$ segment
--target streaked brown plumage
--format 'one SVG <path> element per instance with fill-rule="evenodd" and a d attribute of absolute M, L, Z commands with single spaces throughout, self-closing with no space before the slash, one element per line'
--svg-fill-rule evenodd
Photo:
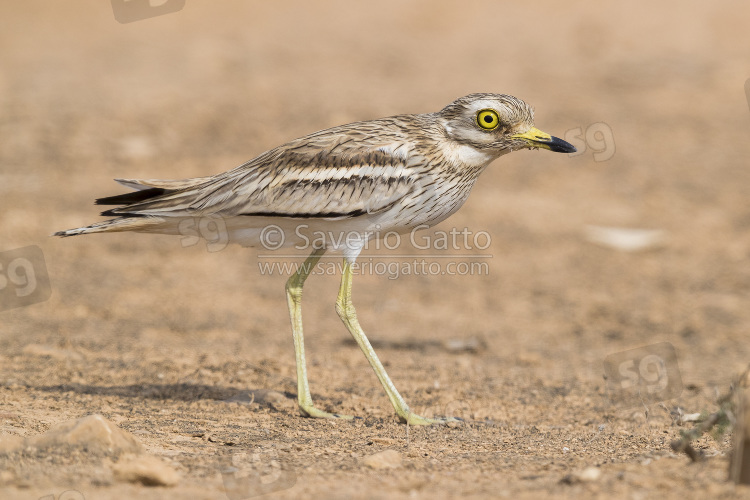
<path fill-rule="evenodd" d="M 248 246 L 259 246 L 263 228 L 273 224 L 284 229 L 284 247 L 300 245 L 295 229 L 302 222 L 312 231 L 320 230 L 334 236 L 312 254 L 305 264 L 314 264 L 327 249 L 344 254 L 346 264 L 336 309 L 370 362 L 401 419 L 419 425 L 438 421 L 412 414 L 383 369 L 359 325 L 351 301 L 351 265 L 369 238 L 392 231 L 407 232 L 418 226 L 432 226 L 459 210 L 482 171 L 496 158 L 511 151 L 526 148 L 543 148 L 558 152 L 575 152 L 572 146 L 533 127 L 533 110 L 519 98 L 498 94 L 472 94 L 458 99 L 437 113 L 398 116 L 348 124 L 316 132 L 273 149 L 228 172 L 212 176 L 182 180 L 117 180 L 136 192 L 96 200 L 99 205 L 120 205 L 102 213 L 115 218 L 89 226 L 55 233 L 61 237 L 98 232 L 129 231 L 180 234 L 181 221 L 198 217 L 221 218 L 228 241 Z M 300 304 L 302 286 L 310 271 L 303 267 L 286 283 L 297 357 L 300 412 L 309 416 L 340 417 L 314 408 L 309 392 L 304 357 Z M 359 234 L 362 238 L 335 238 L 335 234 Z"/>

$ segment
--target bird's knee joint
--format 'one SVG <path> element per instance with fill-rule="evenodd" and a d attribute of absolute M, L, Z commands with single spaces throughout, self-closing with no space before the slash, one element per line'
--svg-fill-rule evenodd
<path fill-rule="evenodd" d="M 337 313 L 341 319 L 346 319 L 350 318 L 356 314 L 353 304 L 349 301 L 343 300 L 337 300 L 335 305 L 335 309 Z"/>
<path fill-rule="evenodd" d="M 291 283 L 287 281 L 286 288 L 287 295 L 296 302 L 301 301 L 302 295 L 302 287 L 296 284 Z"/>
<path fill-rule="evenodd" d="M 350 316 L 352 310 L 351 303 L 344 301 L 338 300 L 335 305 L 335 309 L 337 313 L 342 319 Z"/>

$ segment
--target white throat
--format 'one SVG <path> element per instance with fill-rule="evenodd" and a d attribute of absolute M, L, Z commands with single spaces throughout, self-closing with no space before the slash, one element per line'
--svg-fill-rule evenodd
<path fill-rule="evenodd" d="M 489 153 L 485 151 L 477 149 L 471 146 L 459 144 L 453 141 L 450 140 L 441 142 L 442 153 L 446 159 L 454 164 L 474 168 L 482 168 L 487 166 L 488 164 L 499 156 L 495 153 Z"/>

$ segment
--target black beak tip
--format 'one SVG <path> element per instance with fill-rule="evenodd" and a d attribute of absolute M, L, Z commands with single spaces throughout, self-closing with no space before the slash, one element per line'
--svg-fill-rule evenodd
<path fill-rule="evenodd" d="M 574 153 L 578 150 L 571 144 L 557 137 L 551 136 L 551 140 L 546 143 L 551 151 L 555 152 L 566 153 Z"/>

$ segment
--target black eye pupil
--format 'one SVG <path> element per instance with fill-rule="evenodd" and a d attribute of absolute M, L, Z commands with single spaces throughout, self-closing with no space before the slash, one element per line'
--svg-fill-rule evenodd
<path fill-rule="evenodd" d="M 484 122 L 488 124 L 492 123 L 494 120 L 492 116 L 488 115 L 487 114 L 484 118 Z"/>

